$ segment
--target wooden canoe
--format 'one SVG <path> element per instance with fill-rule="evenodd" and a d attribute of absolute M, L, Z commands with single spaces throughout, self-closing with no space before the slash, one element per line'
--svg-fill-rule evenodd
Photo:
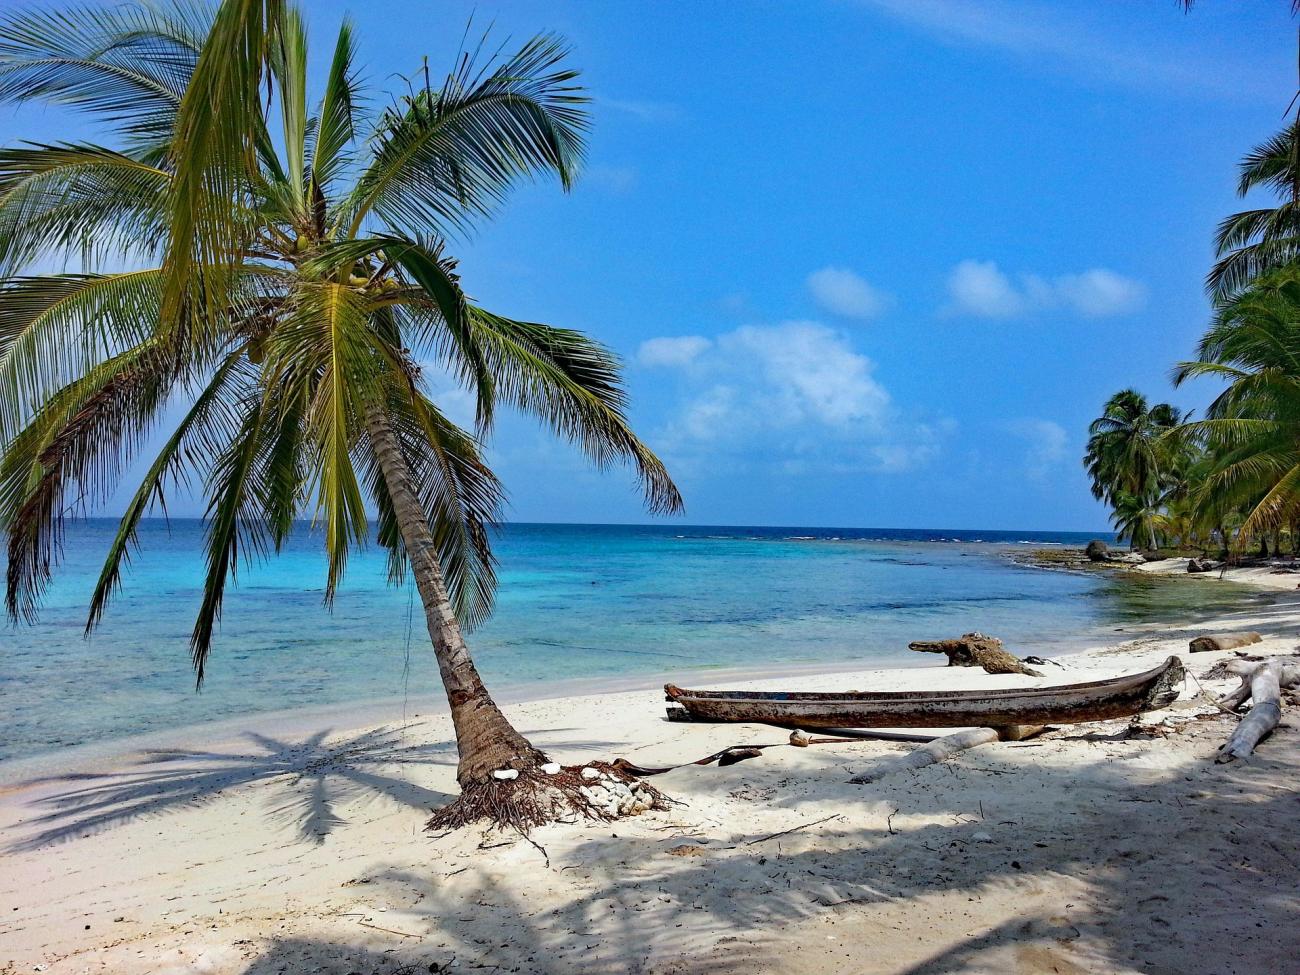
<path fill-rule="evenodd" d="M 1171 656 L 1160 666 L 1143 673 L 1083 683 L 1040 687 L 980 690 L 870 692 L 784 692 L 688 690 L 665 684 L 666 699 L 679 707 L 668 708 L 670 719 L 715 722 L 748 722 L 807 728 L 888 728 L 997 727 L 1074 723 L 1126 717 L 1164 707 L 1176 700 L 1185 671 L 1179 657 Z"/>

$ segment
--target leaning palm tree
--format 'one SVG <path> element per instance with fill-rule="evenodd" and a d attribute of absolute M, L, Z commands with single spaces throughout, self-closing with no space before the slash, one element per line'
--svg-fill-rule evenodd
<path fill-rule="evenodd" d="M 107 126 L 117 144 L 67 143 L 0 149 L 0 525 L 8 539 L 7 606 L 12 617 L 31 619 L 57 561 L 64 517 L 106 498 L 145 445 L 163 440 L 124 513 L 91 599 L 87 631 L 101 620 L 133 549 L 140 518 L 182 481 L 201 483 L 207 498 L 205 583 L 190 643 L 199 682 L 209 662 L 226 589 L 242 558 L 265 556 L 283 545 L 300 516 L 315 520 L 327 555 L 326 603 L 334 597 L 351 551 L 371 540 L 370 512 L 394 581 L 412 573 L 456 727 L 462 796 L 437 818 L 452 825 L 484 816 L 525 827 L 586 806 L 574 776 L 546 776 L 547 758 L 512 726 L 483 686 L 462 633 L 489 613 L 495 582 L 488 533 L 503 496 L 479 449 L 499 403 L 536 415 L 602 465 L 625 461 L 636 467 L 651 511 L 676 512 L 681 498 L 660 462 L 627 427 L 618 361 L 580 333 L 491 314 L 468 297 L 445 243 L 488 215 L 517 181 L 551 174 L 567 188 L 583 153 L 584 97 L 555 37 L 534 37 L 509 56 L 466 56 L 435 86 L 427 76 L 377 112 L 367 112 L 349 24 L 339 31 L 317 109 L 310 112 L 307 34 L 300 12 L 283 0 L 226 0 L 217 7 L 141 5 L 10 14 L 0 20 L 0 101 L 43 100 L 88 111 Z M 477 430 L 460 430 L 437 406 L 424 369 L 431 361 L 477 395 Z M 23 271 L 79 256 L 98 271 L 34 275 Z"/>
<path fill-rule="evenodd" d="M 1211 325 L 1199 344 L 1197 360 L 1181 363 L 1174 373 L 1175 384 L 1196 377 L 1213 377 L 1226 383 L 1226 387 L 1208 407 L 1205 418 L 1184 428 L 1209 446 L 1212 462 L 1199 492 L 1199 505 L 1208 511 L 1228 512 L 1244 508 L 1247 513 L 1237 534 L 1237 547 L 1300 522 L 1300 268 L 1293 267 L 1264 277 L 1220 306 Z"/>

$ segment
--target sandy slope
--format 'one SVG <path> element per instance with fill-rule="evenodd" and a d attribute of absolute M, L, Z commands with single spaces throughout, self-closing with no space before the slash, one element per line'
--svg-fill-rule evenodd
<path fill-rule="evenodd" d="M 1194 682 L 1175 706 L 1144 721 L 1159 730 L 1130 735 L 1123 722 L 1069 728 L 1031 742 L 986 745 L 951 763 L 854 787 L 848 776 L 911 746 L 894 741 L 777 748 L 733 768 L 685 768 L 655 780 L 680 806 L 613 825 L 559 825 L 538 831 L 531 842 L 473 831 L 437 838 L 421 831 L 426 810 L 454 789 L 454 753 L 445 716 L 339 731 L 254 734 L 169 753 L 154 751 L 6 791 L 0 803 L 0 971 L 67 973 L 385 973 L 398 971 L 671 972 L 1039 973 L 1142 972 L 1282 973 L 1300 971 L 1300 732 L 1285 726 L 1248 765 L 1215 766 L 1211 756 L 1233 721 L 1196 700 Z M 668 725 L 659 693 L 643 691 L 535 702 L 510 708 L 520 726 L 564 763 L 622 755 L 646 765 L 692 760 L 730 743 L 783 741 L 784 733 L 766 727 Z M 1193 632 L 1126 632 L 1129 642 L 1067 659 L 1047 679 L 1069 681 L 1142 670 L 1185 646 Z M 940 668 L 781 680 L 804 687 L 1011 686 L 1031 679 Z M 1300 626 L 1300 601 L 1283 603 L 1195 630 L 1250 628 L 1265 632 L 1264 653 L 1291 652 Z M 1221 654 L 1196 655 L 1190 669 L 1199 675 Z"/>

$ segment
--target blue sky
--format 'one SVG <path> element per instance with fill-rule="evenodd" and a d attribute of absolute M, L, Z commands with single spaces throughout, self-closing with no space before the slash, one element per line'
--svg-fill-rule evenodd
<path fill-rule="evenodd" d="M 1168 388 L 1169 366 L 1189 354 L 1208 314 L 1202 286 L 1214 224 L 1234 208 L 1235 161 L 1278 127 L 1295 83 L 1295 29 L 1281 0 L 1206 0 L 1185 16 L 1171 0 L 1101 3 L 832 0 L 804 3 L 453 2 L 312 0 L 308 16 L 322 57 L 344 11 L 355 18 L 370 81 L 395 87 L 428 53 L 433 71 L 452 62 L 468 18 L 514 44 L 543 29 L 564 34 L 595 100 L 589 168 L 572 194 L 547 184 L 522 189 L 496 221 L 455 246 L 468 287 L 485 305 L 507 314 L 587 330 L 625 357 L 634 425 L 668 462 L 686 496 L 689 523 L 1091 530 L 1105 526 L 1106 512 L 1091 499 L 1079 460 L 1087 424 L 1109 393 L 1128 385 L 1192 408 L 1204 404 L 1213 387 Z M 490 450 L 520 520 L 621 522 L 645 520 L 628 475 L 598 473 L 529 420 L 501 422 Z M 83 130 L 57 110 L 3 110 L 2 140 L 76 137 Z M 454 416 L 466 398 L 448 386 L 442 396 Z"/>

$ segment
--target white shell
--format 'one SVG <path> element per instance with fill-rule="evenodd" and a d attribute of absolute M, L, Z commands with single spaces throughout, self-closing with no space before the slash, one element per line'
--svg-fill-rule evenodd
<path fill-rule="evenodd" d="M 561 771 L 561 767 L 559 763 L 550 762 L 541 766 L 540 769 L 544 774 L 553 775 L 558 773 Z"/>
<path fill-rule="evenodd" d="M 601 772 L 594 768 L 588 767 L 582 769 L 580 774 L 582 778 L 589 781 L 598 779 L 601 775 Z"/>
<path fill-rule="evenodd" d="M 510 780 L 517 779 L 519 775 L 518 770 L 512 769 L 502 769 L 493 772 L 493 777 L 498 780 Z"/>

